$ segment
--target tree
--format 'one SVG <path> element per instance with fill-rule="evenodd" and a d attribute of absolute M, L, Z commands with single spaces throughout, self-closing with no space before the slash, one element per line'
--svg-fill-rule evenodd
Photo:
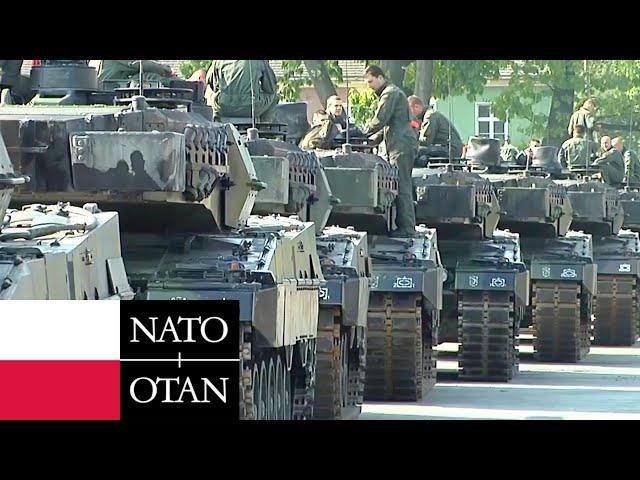
<path fill-rule="evenodd" d="M 340 81 L 342 80 L 342 72 L 337 61 L 309 60 L 305 60 L 303 63 L 309 75 L 322 105 L 326 105 L 326 101 L 330 96 L 337 95 L 336 89 L 331 77 L 330 71 L 334 74 L 334 78 Z M 328 65 L 329 61 L 333 65 Z"/>
<path fill-rule="evenodd" d="M 413 91 L 415 95 L 423 99 L 427 104 L 432 96 L 433 86 L 434 60 L 416 60 L 415 86 Z"/>
<path fill-rule="evenodd" d="M 278 80 L 279 92 L 283 100 L 288 101 L 295 101 L 299 100 L 299 93 L 302 86 L 313 85 L 322 104 L 326 104 L 327 97 L 337 94 L 333 80 L 342 81 L 342 70 L 337 60 L 283 60 L 281 63 L 283 74 Z M 305 70 L 309 74 L 305 75 Z"/>
<path fill-rule="evenodd" d="M 181 63 L 179 68 L 180 72 L 183 77 L 189 79 L 196 70 L 203 69 L 207 71 L 211 65 L 212 60 L 188 60 Z"/>
<path fill-rule="evenodd" d="M 403 81 L 405 74 L 405 68 L 413 61 L 407 60 L 379 60 L 378 63 L 380 67 L 385 73 L 386 77 L 393 83 L 396 85 L 401 86 L 403 85 Z"/>

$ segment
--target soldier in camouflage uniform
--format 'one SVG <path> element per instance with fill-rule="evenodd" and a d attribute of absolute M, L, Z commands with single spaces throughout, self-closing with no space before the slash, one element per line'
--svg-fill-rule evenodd
<path fill-rule="evenodd" d="M 640 185 L 640 160 L 635 152 L 624 147 L 624 141 L 623 137 L 619 136 L 612 140 L 612 146 L 622 154 L 625 168 L 625 174 L 624 183 L 632 185 Z"/>
<path fill-rule="evenodd" d="M 587 99 L 581 108 L 572 114 L 568 127 L 568 133 L 570 137 L 573 137 L 574 129 L 576 125 L 581 125 L 585 127 L 586 131 L 585 138 L 589 140 L 597 141 L 597 135 L 595 131 L 595 119 L 594 114 L 597 108 L 594 101 L 591 99 Z"/>
<path fill-rule="evenodd" d="M 382 130 L 389 162 L 398 166 L 399 174 L 398 196 L 396 200 L 397 213 L 396 222 L 398 229 L 391 233 L 392 236 L 412 236 L 415 232 L 415 212 L 413 200 L 412 170 L 417 154 L 417 140 L 410 126 L 410 114 L 406 95 L 401 89 L 387 81 L 383 72 L 378 66 L 373 65 L 366 68 L 364 78 L 369 87 L 374 90 L 379 98 L 377 108 L 373 120 L 368 124 L 363 133 L 369 137 L 373 137 Z"/>
<path fill-rule="evenodd" d="M 594 161 L 593 166 L 599 167 L 603 180 L 610 185 L 617 185 L 621 184 L 624 178 L 625 168 L 622 154 L 611 145 L 611 138 L 608 136 L 602 136 L 601 143 L 602 150 L 599 157 Z"/>
<path fill-rule="evenodd" d="M 212 106 L 216 117 L 252 117 L 252 89 L 254 99 L 253 103 L 255 119 L 265 122 L 270 122 L 274 120 L 279 97 L 277 90 L 277 79 L 267 60 L 214 60 L 206 75 L 206 83 L 210 90 L 207 97 L 208 104 Z"/>
<path fill-rule="evenodd" d="M 419 138 L 419 142 L 421 146 L 428 147 L 438 145 L 445 146 L 448 157 L 449 149 L 449 135 L 451 135 L 451 157 L 461 157 L 462 153 L 463 143 L 458 132 L 448 119 L 442 113 L 435 111 L 429 106 L 424 116 Z"/>
<path fill-rule="evenodd" d="M 565 141 L 558 152 L 558 160 L 563 167 L 571 169 L 574 168 L 585 168 L 591 165 L 597 154 L 597 144 L 585 138 L 586 130 L 583 125 L 576 125 L 573 131 L 573 138 Z"/>
<path fill-rule="evenodd" d="M 139 80 L 140 60 L 93 60 L 88 64 L 97 69 L 98 81 L 100 88 L 109 89 L 118 87 L 117 82 L 133 80 L 134 81 Z M 150 60 L 142 60 L 143 74 L 143 81 L 148 82 L 154 81 L 160 82 L 174 75 L 170 66 Z"/>

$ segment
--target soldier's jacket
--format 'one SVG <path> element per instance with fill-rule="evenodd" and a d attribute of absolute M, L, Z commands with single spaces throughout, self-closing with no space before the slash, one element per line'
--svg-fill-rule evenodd
<path fill-rule="evenodd" d="M 300 142 L 299 147 L 305 149 L 331 149 L 335 138 L 339 134 L 339 129 L 336 120 L 330 115 L 318 124 L 314 124 Z"/>
<path fill-rule="evenodd" d="M 206 75 L 206 84 L 211 88 L 212 92 L 210 100 L 217 111 L 221 105 L 240 106 L 251 106 L 252 92 L 252 83 L 255 97 L 277 95 L 277 79 L 267 60 L 214 60 Z"/>
<path fill-rule="evenodd" d="M 420 133 L 419 140 L 421 146 L 442 145 L 449 145 L 449 130 L 451 133 L 451 149 L 455 152 L 461 152 L 463 143 L 457 130 L 442 113 L 436 111 L 428 110 L 425 114 Z"/>
<path fill-rule="evenodd" d="M 586 133 L 585 138 L 593 139 L 593 130 L 595 122 L 595 119 L 592 113 L 583 107 L 580 108 L 580 109 L 573 113 L 570 119 L 568 127 L 568 132 L 569 136 L 573 136 L 574 127 L 577 125 L 582 125 L 586 128 Z"/>
<path fill-rule="evenodd" d="M 140 66 L 139 60 L 100 60 L 89 63 L 97 69 L 98 79 L 98 83 L 120 80 L 136 79 L 139 74 Z M 151 60 L 142 60 L 143 74 L 143 81 L 157 81 L 172 75 L 172 71 L 170 67 Z"/>
<path fill-rule="evenodd" d="M 515 163 L 519 154 L 518 149 L 514 146 L 510 144 L 506 144 L 501 147 L 500 154 L 504 162 Z"/>
<path fill-rule="evenodd" d="M 387 83 L 376 93 L 379 97 L 377 109 L 373 119 L 363 132 L 366 136 L 371 137 L 381 131 L 383 132 L 385 144 L 388 154 L 395 152 L 405 152 L 409 150 L 417 150 L 417 140 L 410 124 L 410 113 L 406 96 L 403 91 L 391 83 Z"/>
<path fill-rule="evenodd" d="M 640 184 L 640 160 L 637 155 L 634 151 L 625 149 L 623 152 L 623 156 L 625 168 L 625 176 L 630 184 Z"/>
<path fill-rule="evenodd" d="M 565 141 L 558 152 L 558 159 L 563 167 L 572 168 L 583 168 L 592 163 L 597 153 L 597 144 L 585 138 L 576 137 Z"/>
<path fill-rule="evenodd" d="M 598 167 L 602 174 L 603 179 L 607 184 L 616 185 L 622 183 L 625 172 L 624 160 L 622 154 L 614 148 L 612 148 L 607 151 L 602 153 L 595 161 L 593 165 Z"/>

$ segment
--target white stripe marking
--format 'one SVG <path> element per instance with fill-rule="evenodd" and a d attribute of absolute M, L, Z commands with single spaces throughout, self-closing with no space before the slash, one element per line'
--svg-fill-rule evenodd
<path fill-rule="evenodd" d="M 0 310 L 0 360 L 118 360 L 120 356 L 120 301 L 35 300 L 3 301 Z"/>

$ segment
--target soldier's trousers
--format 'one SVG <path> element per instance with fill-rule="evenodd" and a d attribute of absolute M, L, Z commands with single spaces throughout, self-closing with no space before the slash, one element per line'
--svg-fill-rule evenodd
<path fill-rule="evenodd" d="M 396 220 L 397 229 L 412 233 L 415 229 L 415 209 L 413 199 L 412 171 L 417 154 L 417 148 L 410 148 L 402 151 L 392 150 L 388 152 L 390 164 L 398 166 L 399 176 L 398 195 L 396 199 L 396 207 L 397 211 Z"/>

